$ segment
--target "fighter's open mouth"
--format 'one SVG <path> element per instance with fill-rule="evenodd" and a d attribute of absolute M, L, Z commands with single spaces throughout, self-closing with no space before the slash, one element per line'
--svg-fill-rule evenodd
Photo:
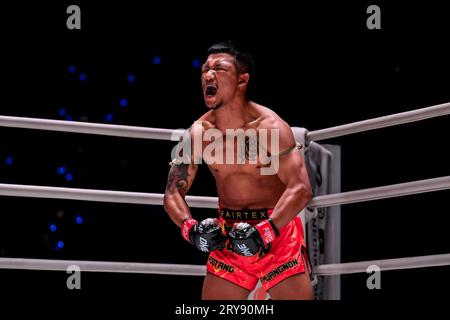
<path fill-rule="evenodd" d="M 208 85 L 205 90 L 205 94 L 208 96 L 212 96 L 216 94 L 217 92 L 217 87 L 213 85 Z"/>

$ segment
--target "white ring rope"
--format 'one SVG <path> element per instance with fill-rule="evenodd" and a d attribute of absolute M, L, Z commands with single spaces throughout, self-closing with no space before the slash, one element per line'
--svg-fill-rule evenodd
<path fill-rule="evenodd" d="M 121 137 L 149 139 L 166 140 L 171 140 L 178 141 L 185 131 L 184 129 L 168 129 L 141 127 L 136 126 L 116 125 L 70 121 L 20 117 L 4 116 L 0 116 L 0 126 L 7 127 L 56 131 L 78 133 L 102 135 Z"/>
<path fill-rule="evenodd" d="M 67 271 L 70 266 L 75 266 L 79 267 L 81 271 L 90 272 L 104 272 L 129 273 L 179 275 L 192 276 L 204 276 L 206 273 L 206 266 L 202 265 L 172 264 L 144 263 L 95 261 L 65 260 L 31 259 L 15 258 L 0 258 L 0 269 L 33 270 L 56 271 Z M 375 260 L 358 262 L 335 264 L 327 264 L 316 267 L 314 271 L 317 275 L 325 276 L 367 272 L 368 267 L 372 265 L 378 266 L 381 271 L 443 266 L 450 265 L 450 254 L 443 254 L 439 255 L 434 255 L 402 258 L 381 260 Z"/>
<path fill-rule="evenodd" d="M 307 141 L 315 141 L 342 136 L 365 131 L 376 129 L 423 120 L 431 118 L 450 114 L 450 103 L 447 103 L 438 105 L 414 110 L 365 120 L 338 126 L 312 131 L 307 133 Z"/>
<path fill-rule="evenodd" d="M 66 260 L 29 259 L 19 258 L 0 258 L 0 269 L 36 270 L 57 271 L 67 271 L 69 266 L 75 266 L 79 267 L 81 271 L 96 272 L 134 273 L 153 274 L 179 275 L 194 276 L 201 276 L 206 274 L 206 266 L 202 265 L 172 264 L 144 263 L 120 262 L 92 261 Z"/>
<path fill-rule="evenodd" d="M 312 208 L 319 207 L 327 207 L 336 205 L 353 203 L 383 199 L 427 192 L 431 192 L 450 189 L 450 176 L 445 176 L 443 177 L 435 178 L 383 186 L 332 194 L 314 197 L 309 204 Z"/>
<path fill-rule="evenodd" d="M 335 264 L 320 265 L 316 269 L 316 274 L 326 276 L 343 274 L 360 273 L 367 272 L 368 267 L 372 265 L 378 266 L 381 271 L 390 270 L 408 269 L 429 267 L 444 266 L 450 265 L 450 254 L 441 254 L 439 255 L 420 256 L 414 257 L 400 258 L 381 260 L 375 260 L 358 262 Z"/>
<path fill-rule="evenodd" d="M 0 195 L 7 196 L 77 200 L 122 203 L 143 204 L 152 205 L 163 205 L 163 194 L 116 191 L 88 189 L 68 188 L 40 186 L 8 184 L 0 184 Z M 421 180 L 385 186 L 352 191 L 314 197 L 309 204 L 310 208 L 327 207 L 337 205 L 402 196 L 420 193 L 450 189 L 450 176 Z M 218 197 L 190 196 L 186 196 L 186 201 L 190 207 L 205 208 L 212 208 L 217 209 L 218 205 Z"/>
<path fill-rule="evenodd" d="M 133 126 L 117 125 L 111 125 L 96 123 L 43 119 L 22 117 L 0 116 L 0 126 L 10 127 L 79 133 L 104 135 L 113 136 L 134 138 L 172 140 L 177 141 L 184 133 L 185 129 L 164 129 Z M 450 103 L 446 103 L 438 105 L 390 115 L 333 127 L 319 130 L 311 131 L 307 133 L 307 137 L 308 141 L 316 141 L 346 135 L 354 133 L 423 120 L 431 118 L 450 114 Z"/>
<path fill-rule="evenodd" d="M 89 189 L 68 188 L 10 184 L 0 184 L 0 196 L 8 196 L 27 197 L 40 198 L 61 199 L 72 200 L 93 201 L 117 203 L 146 204 L 147 205 L 163 205 L 163 194 L 116 191 Z M 218 197 L 186 196 L 186 201 L 191 207 L 204 208 L 217 208 L 218 202 Z"/>

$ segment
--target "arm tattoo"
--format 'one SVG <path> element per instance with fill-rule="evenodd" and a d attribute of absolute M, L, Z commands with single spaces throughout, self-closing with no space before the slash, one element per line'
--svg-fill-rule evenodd
<path fill-rule="evenodd" d="M 166 189 L 169 189 L 175 186 L 177 189 L 186 192 L 188 188 L 188 182 L 187 180 L 189 175 L 188 172 L 189 164 L 179 164 L 177 165 L 173 165 L 170 170 L 167 184 Z"/>

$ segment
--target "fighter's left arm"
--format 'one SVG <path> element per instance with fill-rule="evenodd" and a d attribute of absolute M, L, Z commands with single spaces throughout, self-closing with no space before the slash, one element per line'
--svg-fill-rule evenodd
<path fill-rule="evenodd" d="M 272 161 L 279 161 L 278 171 L 276 173 L 279 178 L 286 186 L 285 190 L 278 201 L 272 213 L 271 218 L 276 227 L 279 229 L 283 227 L 291 220 L 296 217 L 299 212 L 305 208 L 312 198 L 312 192 L 307 171 L 301 151 L 297 148 L 293 148 L 296 143 L 293 133 L 289 125 L 281 119 L 271 121 L 270 127 L 279 129 L 279 147 L 277 151 L 279 155 L 273 153 L 273 147 L 271 151 Z M 269 143 L 269 149 L 271 144 Z"/>

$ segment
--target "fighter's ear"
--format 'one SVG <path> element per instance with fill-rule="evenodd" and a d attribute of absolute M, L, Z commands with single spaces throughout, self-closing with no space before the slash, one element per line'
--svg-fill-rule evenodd
<path fill-rule="evenodd" d="M 249 73 L 243 73 L 239 75 L 239 79 L 238 84 L 240 86 L 246 85 L 248 82 L 250 77 Z"/>

